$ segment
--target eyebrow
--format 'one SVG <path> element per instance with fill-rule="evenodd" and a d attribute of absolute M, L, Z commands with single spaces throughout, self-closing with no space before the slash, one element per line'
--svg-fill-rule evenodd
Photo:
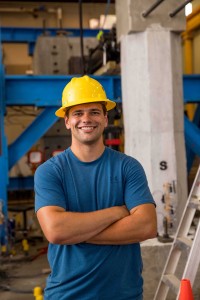
<path fill-rule="evenodd" d="M 82 109 L 78 110 L 75 110 L 71 113 L 83 112 L 84 111 L 88 111 L 92 112 L 93 111 L 97 111 L 101 112 L 101 110 L 97 108 L 94 108 L 90 109 L 84 109 L 80 110 Z"/>

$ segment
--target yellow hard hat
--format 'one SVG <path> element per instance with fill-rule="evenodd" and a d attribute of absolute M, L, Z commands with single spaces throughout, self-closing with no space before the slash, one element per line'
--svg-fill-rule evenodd
<path fill-rule="evenodd" d="M 65 117 L 65 114 L 66 108 L 81 104 L 96 102 L 105 102 L 106 110 L 108 111 L 112 109 L 116 106 L 115 102 L 108 99 L 107 98 L 106 94 L 102 85 L 96 80 L 86 75 L 82 77 L 72 78 L 71 80 L 65 87 L 62 94 L 62 107 L 60 108 L 55 112 L 56 116 L 61 117 Z"/>

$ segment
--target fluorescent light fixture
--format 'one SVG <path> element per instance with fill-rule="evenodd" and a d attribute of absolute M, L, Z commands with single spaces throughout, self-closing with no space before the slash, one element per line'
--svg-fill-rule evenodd
<path fill-rule="evenodd" d="M 185 7 L 185 15 L 187 16 L 192 13 L 192 3 L 188 3 Z"/>

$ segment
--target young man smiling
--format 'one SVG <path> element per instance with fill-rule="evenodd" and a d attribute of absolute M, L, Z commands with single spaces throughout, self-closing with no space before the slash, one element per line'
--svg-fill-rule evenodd
<path fill-rule="evenodd" d="M 139 242 L 156 236 L 156 217 L 154 201 L 149 190 L 145 174 L 142 167 L 138 161 L 131 157 L 106 147 L 103 142 L 103 132 L 108 123 L 107 112 L 115 107 L 115 103 L 107 98 L 104 90 L 98 81 L 87 76 L 78 78 L 73 78 L 63 91 L 62 107 L 56 111 L 56 115 L 65 119 L 66 128 L 71 130 L 72 138 L 71 146 L 62 153 L 50 159 L 38 168 L 35 175 L 35 208 L 40 225 L 49 243 L 48 254 L 49 263 L 51 268 L 51 273 L 47 280 L 45 291 L 45 299 L 52 300 L 91 300 L 95 299 L 100 300 L 141 300 L 143 292 L 142 265 Z"/>
<path fill-rule="evenodd" d="M 100 148 L 104 148 L 102 141 L 103 136 L 102 135 L 103 132 L 108 123 L 107 114 L 103 110 L 103 104 L 97 103 L 89 103 L 87 104 L 83 104 L 75 106 L 70 109 L 65 119 L 66 128 L 71 129 L 72 137 L 73 142 L 72 143 L 71 149 L 78 146 L 81 147 L 88 144 L 90 145 L 96 142 Z M 91 150 L 93 149 L 88 148 Z"/>

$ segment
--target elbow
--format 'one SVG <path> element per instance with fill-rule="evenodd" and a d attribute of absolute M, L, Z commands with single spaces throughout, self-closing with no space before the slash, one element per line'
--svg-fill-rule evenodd
<path fill-rule="evenodd" d="M 156 215 L 153 219 L 152 217 L 150 221 L 149 219 L 146 225 L 146 239 L 152 239 L 156 237 L 157 237 L 157 218 Z"/>
<path fill-rule="evenodd" d="M 151 239 L 157 237 L 157 228 L 153 228 L 149 233 L 149 235 L 148 239 Z"/>
<path fill-rule="evenodd" d="M 59 235 L 55 234 L 56 233 L 52 230 L 46 230 L 44 231 L 43 231 L 46 238 L 49 243 L 56 244 L 61 244 L 62 242 L 61 237 L 60 239 Z"/>
<path fill-rule="evenodd" d="M 148 225 L 144 233 L 143 240 L 152 239 L 156 237 L 157 237 L 157 225 L 153 224 L 149 225 Z"/>
<path fill-rule="evenodd" d="M 64 242 L 62 241 L 63 240 L 58 237 L 59 236 L 50 235 L 45 237 L 47 238 L 47 239 L 49 243 L 54 244 L 64 244 Z"/>
<path fill-rule="evenodd" d="M 63 244 L 69 245 L 76 244 L 77 242 L 74 237 L 73 237 L 69 234 L 68 236 L 66 233 L 63 235 L 62 231 L 56 229 L 56 227 L 52 227 L 54 228 L 50 228 L 44 232 L 45 236 L 49 243 L 54 244 L 65 245 Z"/>
<path fill-rule="evenodd" d="M 56 229 L 56 226 L 48 226 L 48 228 L 44 228 L 43 231 L 44 234 L 48 242 L 52 244 L 64 244 L 65 241 L 64 241 L 62 236 L 60 232 Z"/>

